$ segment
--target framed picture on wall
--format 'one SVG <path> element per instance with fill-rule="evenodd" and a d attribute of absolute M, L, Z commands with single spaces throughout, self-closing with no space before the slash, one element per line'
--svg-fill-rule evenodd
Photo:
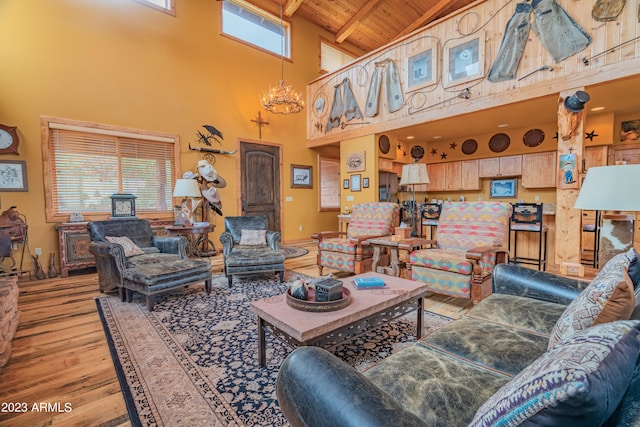
<path fill-rule="evenodd" d="M 346 161 L 346 172 L 357 172 L 366 170 L 365 159 L 365 151 L 358 151 L 348 155 Z"/>
<path fill-rule="evenodd" d="M 361 191 L 362 186 L 361 179 L 361 175 L 359 174 L 353 174 L 355 175 L 351 175 L 350 179 L 351 185 L 351 191 L 355 192 L 356 191 Z"/>
<path fill-rule="evenodd" d="M 444 76 L 444 86 L 448 87 L 468 82 L 480 78 L 484 76 L 484 32 L 480 31 L 468 37 L 455 41 L 456 44 L 449 48 L 445 48 L 443 60 Z"/>
<path fill-rule="evenodd" d="M 28 191 L 26 167 L 26 161 L 10 161 L 0 160 L 0 192 L 24 192 Z"/>
<path fill-rule="evenodd" d="M 363 183 L 362 181 L 363 188 L 369 188 L 369 179 L 370 178 L 367 177 L 363 178 Z"/>
<path fill-rule="evenodd" d="M 580 184 L 578 177 L 578 171 L 577 167 L 578 161 L 576 153 L 559 154 L 558 173 L 558 188 L 569 189 L 578 189 Z"/>
<path fill-rule="evenodd" d="M 435 50 L 432 48 L 416 54 L 407 58 L 407 82 L 408 90 L 413 90 L 436 83 L 436 69 L 437 60 Z"/>
<path fill-rule="evenodd" d="M 312 166 L 297 165 L 291 164 L 290 179 L 290 188 L 305 188 L 312 189 Z"/>
<path fill-rule="evenodd" d="M 343 189 L 349 189 L 350 187 L 350 183 L 349 179 L 344 179 L 343 182 Z"/>
<path fill-rule="evenodd" d="M 515 198 L 517 194 L 517 179 L 515 178 L 509 179 L 491 180 L 490 185 L 490 198 Z"/>

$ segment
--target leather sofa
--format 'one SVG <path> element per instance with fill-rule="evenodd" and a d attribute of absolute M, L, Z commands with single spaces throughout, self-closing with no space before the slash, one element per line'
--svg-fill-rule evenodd
<path fill-rule="evenodd" d="M 515 265 L 502 264 L 495 267 L 492 280 L 493 293 L 461 318 L 388 357 L 362 373 L 326 351 L 316 347 L 301 347 L 292 352 L 282 365 L 277 378 L 277 396 L 282 410 L 292 426 L 418 426 L 517 425 L 523 424 L 577 426 L 595 425 L 620 426 L 640 425 L 640 344 L 638 339 L 640 321 L 613 321 L 587 327 L 548 348 L 562 321 L 588 295 L 598 298 L 602 293 L 585 282 Z M 578 387 L 567 386 L 560 392 L 544 391 L 545 386 L 564 385 L 563 369 L 552 370 L 550 375 L 538 377 L 537 368 L 564 362 L 564 357 L 584 357 L 589 360 L 602 349 L 606 340 L 597 334 L 608 334 L 614 329 L 626 331 L 624 346 L 618 343 L 605 361 Z M 639 278 L 637 252 L 633 272 L 617 265 L 621 279 L 630 290 L 629 305 L 622 319 L 640 319 L 640 311 L 634 297 L 634 288 Z M 578 394 L 565 401 L 553 401 L 569 389 Z M 601 372 L 611 367 L 615 381 Z M 509 389 L 522 381 L 527 385 L 521 389 Z M 548 404 L 544 410 L 535 407 L 535 402 Z M 589 364 L 583 360 L 572 368 Z"/>
<path fill-rule="evenodd" d="M 122 301 L 132 302 L 133 291 L 145 295 L 147 308 L 152 312 L 155 295 L 192 283 L 204 281 L 206 293 L 210 293 L 212 276 L 210 261 L 189 259 L 186 254 L 187 239 L 182 236 L 155 236 L 148 221 L 141 219 L 115 219 L 113 220 L 88 222 L 87 227 L 91 241 L 88 251 L 95 257 L 100 289 L 104 293 L 118 288 Z M 138 254 L 127 256 L 127 249 L 121 244 L 108 241 L 114 238 L 127 237 L 137 248 Z"/>

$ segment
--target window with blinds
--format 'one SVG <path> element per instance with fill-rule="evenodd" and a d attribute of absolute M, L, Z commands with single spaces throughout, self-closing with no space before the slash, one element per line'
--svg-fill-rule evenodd
<path fill-rule="evenodd" d="M 175 7 L 174 0 L 135 0 L 148 6 L 161 11 L 169 14 L 175 16 Z"/>
<path fill-rule="evenodd" d="M 340 211 L 340 165 L 339 160 L 320 156 L 319 159 L 319 211 Z"/>
<path fill-rule="evenodd" d="M 111 195 L 115 193 L 130 193 L 136 196 L 136 213 L 140 216 L 173 216 L 172 189 L 175 181 L 177 137 L 155 136 L 151 134 L 136 134 L 126 130 L 94 128 L 88 126 L 66 125 L 49 121 L 44 159 L 47 219 L 54 221 L 67 221 L 71 212 L 81 212 L 86 219 L 106 219 L 111 213 Z"/>
<path fill-rule="evenodd" d="M 321 39 L 320 44 L 320 73 L 326 73 L 331 72 L 340 68 L 356 59 L 356 56 L 349 53 Z"/>

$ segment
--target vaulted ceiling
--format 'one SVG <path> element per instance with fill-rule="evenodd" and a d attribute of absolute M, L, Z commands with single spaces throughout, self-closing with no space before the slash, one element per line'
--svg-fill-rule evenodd
<path fill-rule="evenodd" d="M 334 35 L 337 44 L 347 41 L 365 51 L 371 51 L 386 44 L 452 12 L 473 2 L 473 0 L 283 0 L 283 16 L 288 17 L 295 15 L 313 23 L 325 29 Z M 280 0 L 272 0 L 276 4 L 280 5 Z"/>

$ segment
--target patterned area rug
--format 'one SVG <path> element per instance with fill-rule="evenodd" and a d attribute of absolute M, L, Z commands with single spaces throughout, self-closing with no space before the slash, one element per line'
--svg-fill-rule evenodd
<path fill-rule="evenodd" d="M 256 316 L 247 308 L 250 301 L 284 293 L 287 287 L 269 275 L 250 278 L 228 289 L 225 276 L 214 276 L 212 294 L 207 296 L 202 286 L 191 286 L 180 291 L 157 297 L 153 312 L 147 312 L 142 298 L 135 297 L 134 303 L 122 303 L 117 296 L 105 296 L 96 300 L 133 426 L 288 426 L 275 397 L 275 380 L 280 364 L 293 349 L 267 334 L 267 366 L 260 369 L 257 359 L 257 333 Z M 363 334 L 332 349 L 336 355 L 361 371 L 394 352 L 415 342 L 415 312 Z M 447 324 L 451 319 L 427 312 L 425 316 L 425 335 Z M 306 276 L 286 271 L 286 282 Z"/>
<path fill-rule="evenodd" d="M 299 257 L 307 254 L 308 250 L 304 248 L 288 246 L 282 246 L 279 248 L 281 253 L 284 254 L 286 259 Z"/>

